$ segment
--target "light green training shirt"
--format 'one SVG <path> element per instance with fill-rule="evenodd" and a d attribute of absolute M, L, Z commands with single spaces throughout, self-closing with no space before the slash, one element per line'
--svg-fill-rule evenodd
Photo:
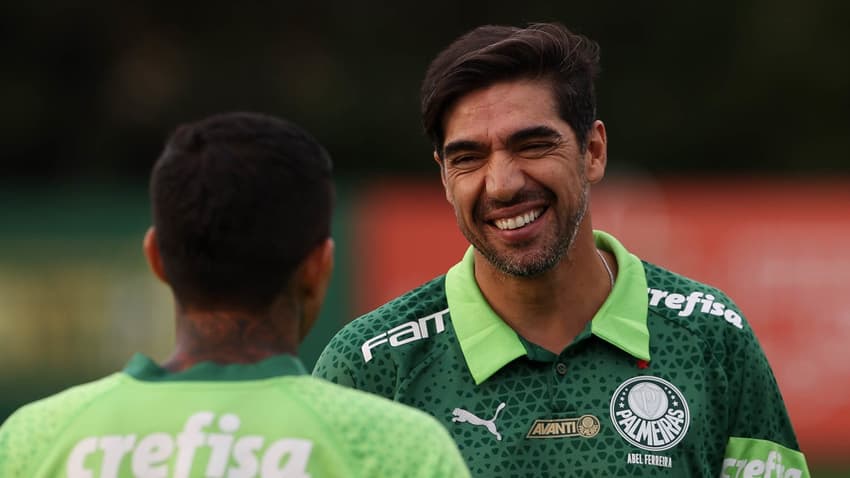
<path fill-rule="evenodd" d="M 123 371 L 20 408 L 0 428 L 0 478 L 198 477 L 221 478 L 273 477 L 280 478 L 363 477 L 468 477 L 461 455 L 443 427 L 426 414 L 387 400 L 308 376 L 297 358 L 282 354 L 252 365 L 221 365 L 205 362 L 179 373 L 169 373 L 144 356 L 136 354 Z"/>

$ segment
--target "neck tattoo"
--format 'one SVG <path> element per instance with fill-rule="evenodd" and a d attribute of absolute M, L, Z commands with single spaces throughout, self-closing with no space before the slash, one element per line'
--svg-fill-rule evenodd
<path fill-rule="evenodd" d="M 615 280 L 612 270 L 604 256 L 599 249 L 595 249 L 596 253 L 601 260 L 604 267 L 609 277 L 611 289 L 613 289 Z"/>

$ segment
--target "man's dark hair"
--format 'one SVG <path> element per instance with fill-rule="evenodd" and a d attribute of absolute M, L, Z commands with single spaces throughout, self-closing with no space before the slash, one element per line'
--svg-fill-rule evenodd
<path fill-rule="evenodd" d="M 588 135 L 596 116 L 596 104 L 594 82 L 599 70 L 599 45 L 582 35 L 574 33 L 559 23 L 540 23 L 523 28 L 489 25 L 479 27 L 460 37 L 439 54 L 428 67 L 421 91 L 421 109 L 424 128 L 441 158 L 444 139 L 443 116 L 456 100 L 468 93 L 502 81 L 524 78 L 551 80 L 559 116 L 573 128 L 582 151 L 586 148 Z"/>
<path fill-rule="evenodd" d="M 178 127 L 168 141 L 152 172 L 150 190 L 156 235 L 166 277 L 180 305 L 201 308 L 225 306 L 253 310 L 266 308 L 286 287 L 294 271 L 309 251 L 329 236 L 334 193 L 332 181 L 332 162 L 326 150 L 306 131 L 287 121 L 255 113 L 228 113 L 214 116 Z"/>

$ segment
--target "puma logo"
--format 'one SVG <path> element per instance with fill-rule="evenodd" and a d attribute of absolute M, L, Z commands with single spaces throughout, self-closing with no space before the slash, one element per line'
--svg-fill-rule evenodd
<path fill-rule="evenodd" d="M 495 422 L 499 414 L 506 404 L 502 401 L 498 406 L 493 418 L 489 420 L 484 420 L 480 418 L 468 411 L 460 408 L 455 408 L 452 412 L 453 415 L 452 422 L 469 423 L 472 425 L 483 426 L 500 441 L 502 439 L 501 435 L 497 430 Z"/>

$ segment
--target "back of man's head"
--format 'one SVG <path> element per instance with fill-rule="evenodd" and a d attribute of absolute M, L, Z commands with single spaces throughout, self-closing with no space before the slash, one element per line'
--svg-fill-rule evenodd
<path fill-rule="evenodd" d="M 270 305 L 285 288 L 302 259 L 316 246 L 329 237 L 333 201 L 332 162 L 324 148 L 306 131 L 287 121 L 255 113 L 228 113 L 214 116 L 178 127 L 168 141 L 152 172 L 150 189 L 156 238 L 165 276 L 179 304 L 186 308 L 209 309 L 224 307 L 259 311 Z"/>

